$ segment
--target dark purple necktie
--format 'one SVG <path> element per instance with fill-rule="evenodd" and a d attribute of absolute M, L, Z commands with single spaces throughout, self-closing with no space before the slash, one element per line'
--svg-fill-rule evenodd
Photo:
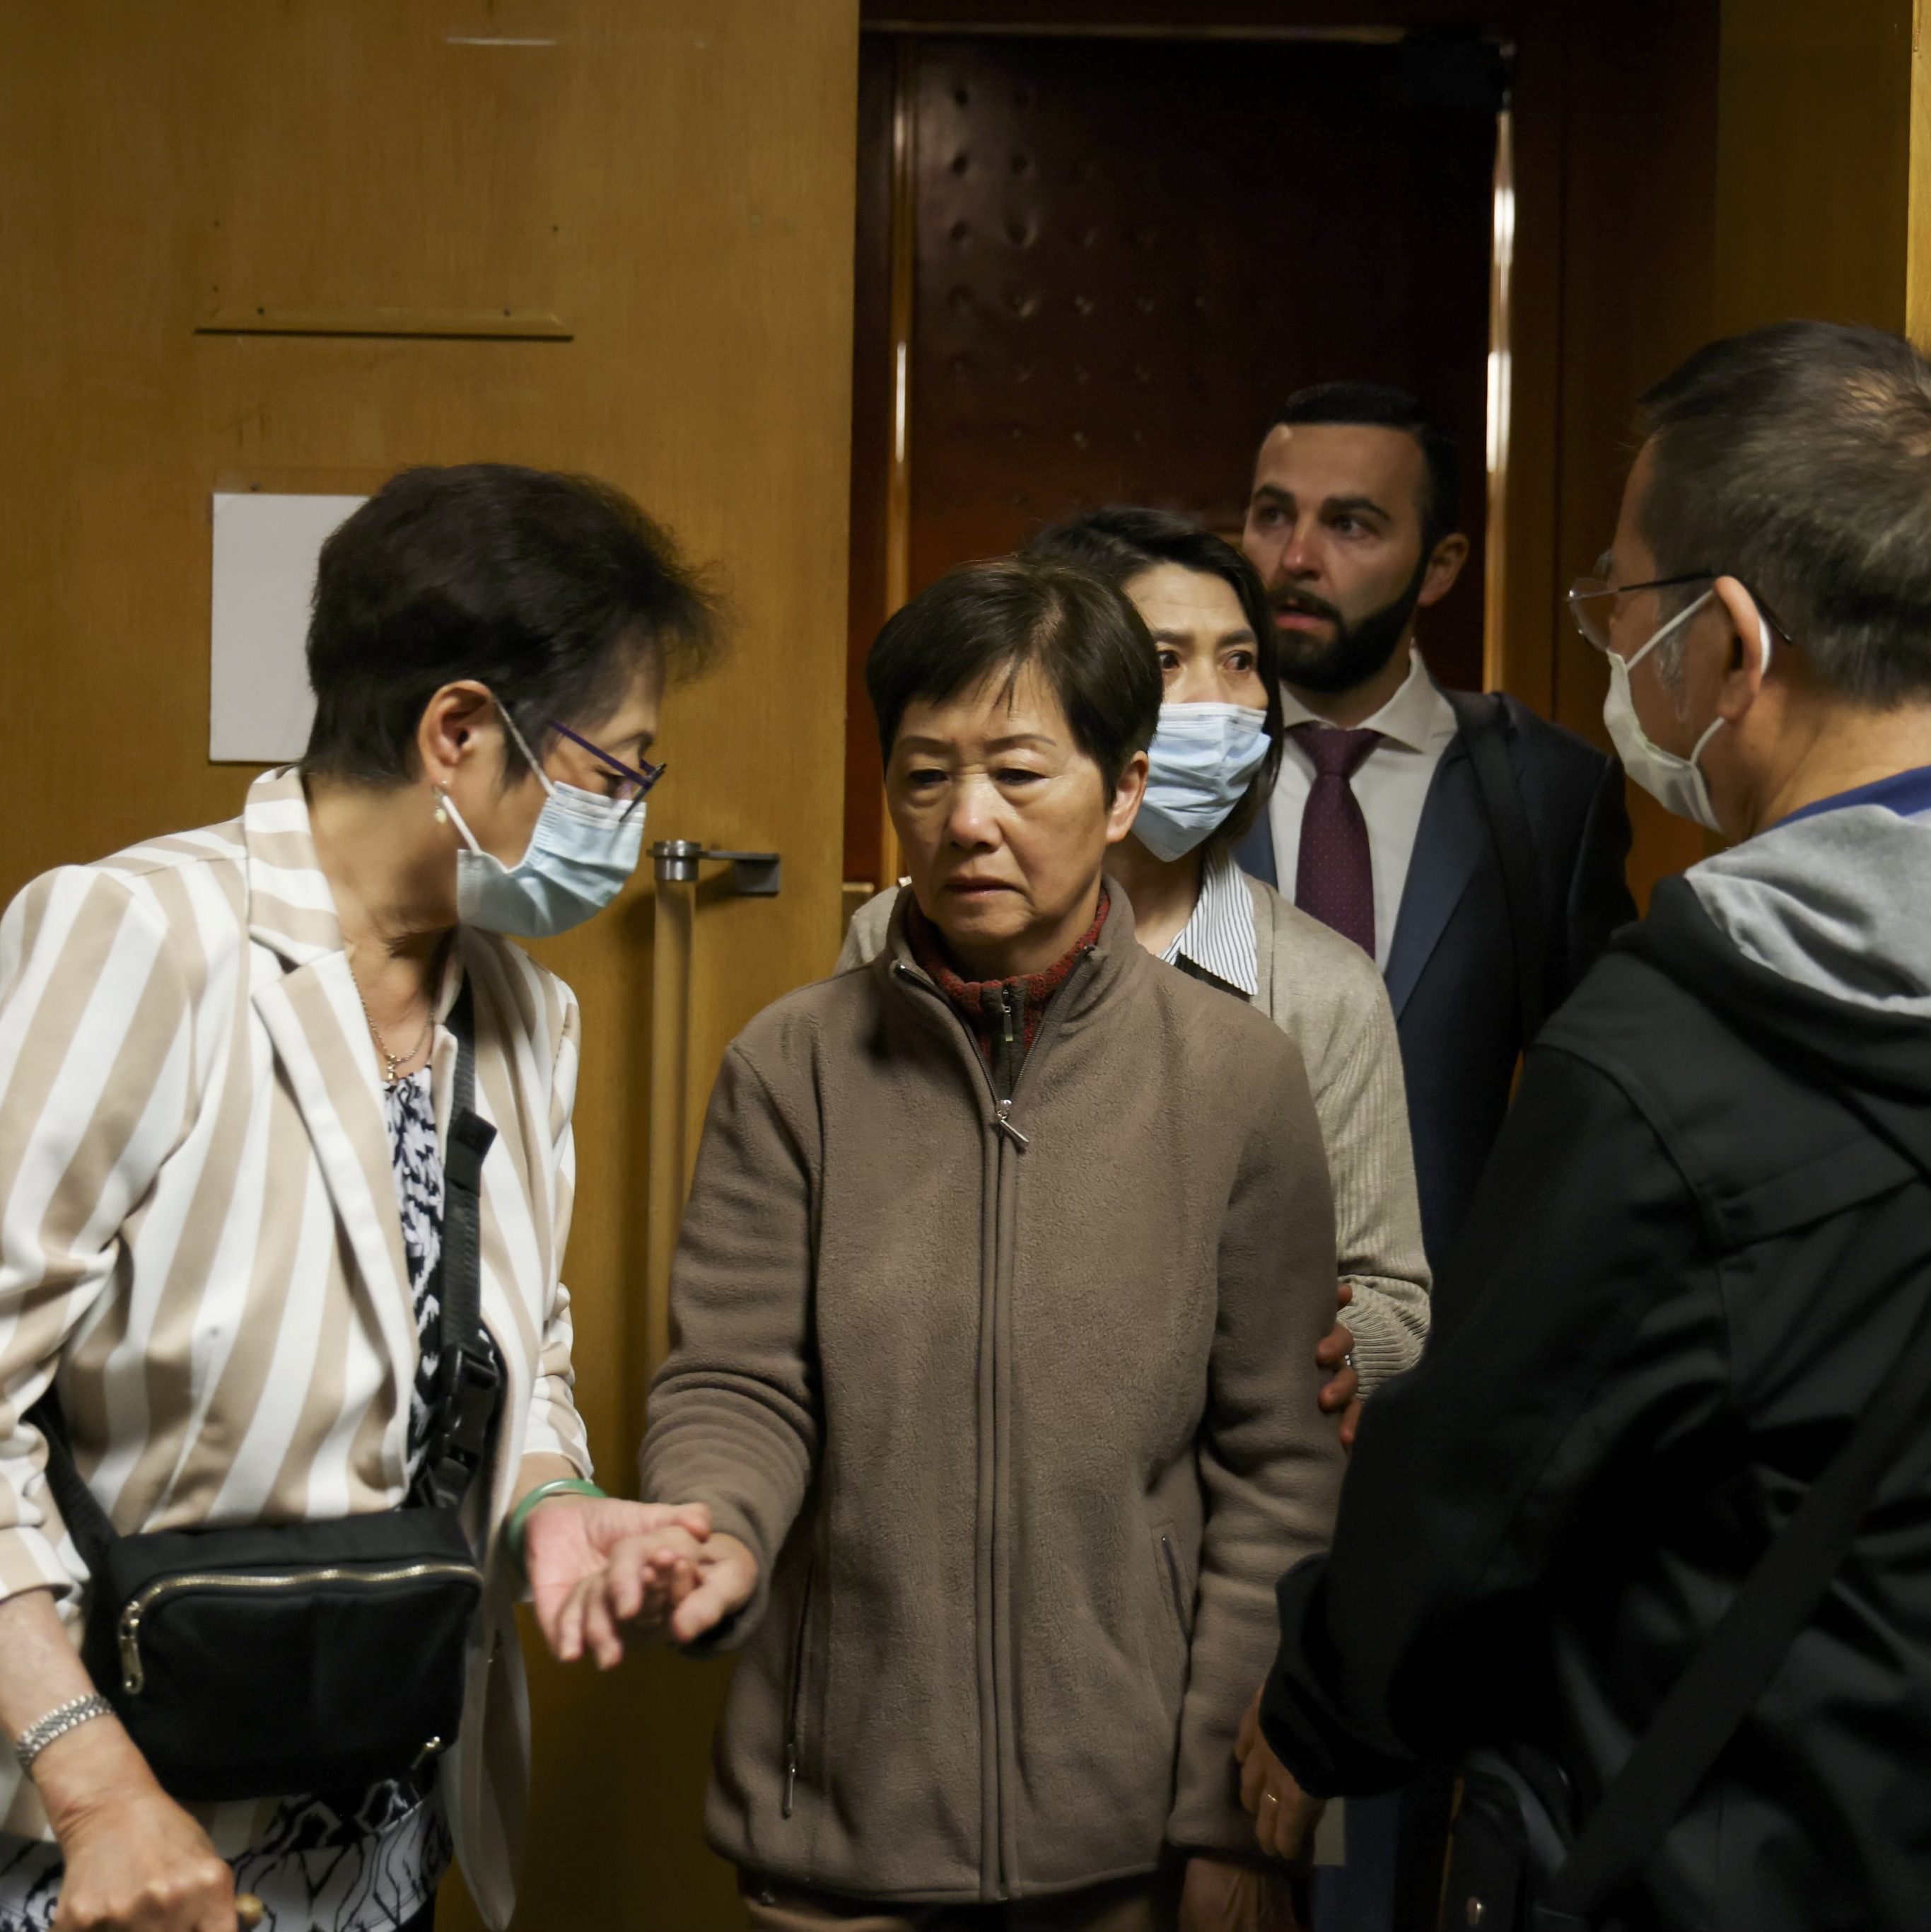
<path fill-rule="evenodd" d="M 1369 729 L 1344 730 L 1303 722 L 1290 728 L 1315 769 L 1302 820 L 1295 895 L 1296 906 L 1356 943 L 1372 957 L 1375 952 L 1375 923 L 1372 857 L 1365 818 L 1349 781 L 1382 736 Z"/>

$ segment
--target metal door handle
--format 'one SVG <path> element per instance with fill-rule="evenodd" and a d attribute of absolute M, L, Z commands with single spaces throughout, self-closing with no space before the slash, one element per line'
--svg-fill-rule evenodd
<path fill-rule="evenodd" d="M 655 842 L 652 848 L 655 879 L 661 884 L 694 883 L 699 877 L 699 867 L 703 862 L 728 862 L 732 866 L 732 891 L 742 896 L 775 896 L 781 891 L 781 856 L 775 852 L 750 852 L 706 848 L 700 841 L 671 840 Z"/>
<path fill-rule="evenodd" d="M 652 845 L 656 889 L 653 958 L 644 1342 L 646 1371 L 653 1373 L 668 1350 L 670 1270 L 688 1185 L 687 1106 L 691 1052 L 691 986 L 699 867 L 706 862 L 730 864 L 731 890 L 743 896 L 774 897 L 780 890 L 780 854 L 715 850 L 694 840 L 667 840 Z"/>

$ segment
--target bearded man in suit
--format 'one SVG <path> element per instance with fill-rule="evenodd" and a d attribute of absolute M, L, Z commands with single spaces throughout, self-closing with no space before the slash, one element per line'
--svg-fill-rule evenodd
<path fill-rule="evenodd" d="M 1564 998 L 1617 928 L 1636 916 L 1623 872 L 1630 838 L 1621 770 L 1612 759 L 1512 699 L 1444 691 L 1431 677 L 1416 638 L 1419 622 L 1452 590 L 1470 550 L 1458 525 L 1458 460 L 1453 442 L 1415 398 L 1379 385 L 1346 382 L 1305 390 L 1290 398 L 1259 451 L 1242 545 L 1268 587 L 1279 638 L 1289 744 L 1271 803 L 1240 849 L 1243 868 L 1363 945 L 1384 971 L 1400 1032 L 1429 1259 L 1438 1268 L 1459 1226 L 1504 1112 L 1525 1034 Z"/>

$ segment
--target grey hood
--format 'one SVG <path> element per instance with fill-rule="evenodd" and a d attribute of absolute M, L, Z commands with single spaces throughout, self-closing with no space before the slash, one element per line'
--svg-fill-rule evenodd
<path fill-rule="evenodd" d="M 1931 821 L 1902 817 L 1882 806 L 1843 807 L 1776 827 L 1691 869 L 1685 879 L 1711 922 L 1742 955 L 1789 981 L 1831 998 L 1900 1016 L 1931 1018 Z"/>
<path fill-rule="evenodd" d="M 1787 1072 L 1838 1094 L 1897 1147 L 1931 1171 L 1931 822 L 1917 822 L 1878 806 L 1853 806 L 1789 823 L 1657 886 L 1646 918 L 1619 933 L 1615 946 L 1646 959 L 1698 998 L 1732 1031 Z"/>

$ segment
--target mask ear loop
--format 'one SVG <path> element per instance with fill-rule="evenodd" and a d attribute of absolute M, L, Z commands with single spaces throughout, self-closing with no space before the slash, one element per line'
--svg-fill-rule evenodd
<path fill-rule="evenodd" d="M 489 694 L 509 736 L 537 777 L 547 796 L 554 796 L 553 785 L 539 762 L 536 760 L 506 707 L 493 692 Z M 445 814 L 454 821 L 470 850 L 480 856 L 487 856 L 456 806 L 446 787 L 439 784 L 433 788 L 439 801 L 438 817 Z"/>
<path fill-rule="evenodd" d="M 1759 686 L 1768 676 L 1773 656 L 1773 631 L 1768 622 L 1759 610 L 1758 613 L 1762 656 Z M 1704 748 L 1726 722 L 1720 712 L 1701 736 L 1690 753 L 1689 761 L 1693 766 L 1697 766 Z"/>

